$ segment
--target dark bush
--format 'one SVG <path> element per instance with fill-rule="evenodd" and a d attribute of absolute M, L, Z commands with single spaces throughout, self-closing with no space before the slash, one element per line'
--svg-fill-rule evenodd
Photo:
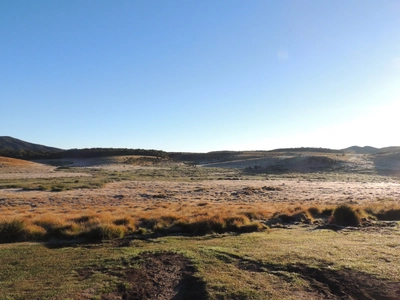
<path fill-rule="evenodd" d="M 25 226 L 25 225 L 22 220 L 12 220 L 10 221 L 4 221 L 0 223 L 0 243 L 6 243 L 22 241 L 26 236 L 27 232 Z"/>
<path fill-rule="evenodd" d="M 330 223 L 333 223 L 338 225 L 347 226 L 359 226 L 361 221 L 361 219 L 358 213 L 351 207 L 347 205 L 340 205 L 335 209 L 333 213 L 333 217 Z"/>

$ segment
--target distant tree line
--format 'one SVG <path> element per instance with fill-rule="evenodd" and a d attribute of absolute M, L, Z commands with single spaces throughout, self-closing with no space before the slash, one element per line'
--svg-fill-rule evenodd
<path fill-rule="evenodd" d="M 22 159 L 32 160 L 37 159 L 49 159 L 72 158 L 88 158 L 95 157 L 118 156 L 133 155 L 150 156 L 160 158 L 168 158 L 168 153 L 160 150 L 155 150 L 137 149 L 115 148 L 86 148 L 84 149 L 73 149 L 54 152 L 44 151 L 40 151 L 22 150 L 18 151 L 8 150 L 0 150 L 0 156 Z"/>
<path fill-rule="evenodd" d="M 214 152 L 202 153 L 178 152 L 170 152 L 169 155 L 170 158 L 177 161 L 186 161 L 194 163 L 197 163 L 203 161 L 208 161 L 212 160 L 217 161 L 222 161 L 231 159 L 236 156 L 242 153 L 243 152 L 233 151 L 212 151 Z"/>

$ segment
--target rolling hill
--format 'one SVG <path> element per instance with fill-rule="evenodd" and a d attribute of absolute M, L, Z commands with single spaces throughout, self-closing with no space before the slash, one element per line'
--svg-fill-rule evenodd
<path fill-rule="evenodd" d="M 31 143 L 21 140 L 8 136 L 0 136 L 0 151 L 23 151 L 44 152 L 57 152 L 62 151 L 62 149 Z"/>

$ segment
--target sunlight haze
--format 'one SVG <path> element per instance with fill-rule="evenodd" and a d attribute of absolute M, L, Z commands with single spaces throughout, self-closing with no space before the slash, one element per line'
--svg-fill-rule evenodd
<path fill-rule="evenodd" d="M 318 147 L 340 149 L 355 145 L 381 147 L 400 145 L 397 129 L 400 104 L 400 1 L 322 1 L 318 0 L 298 1 L 174 1 L 26 1 L 1 1 L 0 6 L 0 100 L 2 116 L 0 120 L 0 136 L 9 136 L 35 143 L 62 148 L 111 147 L 157 149 L 168 151 L 265 150 L 290 147 Z"/>

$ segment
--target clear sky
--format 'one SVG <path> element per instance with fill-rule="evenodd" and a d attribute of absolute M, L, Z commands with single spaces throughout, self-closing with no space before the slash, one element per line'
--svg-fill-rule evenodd
<path fill-rule="evenodd" d="M 354 145 L 379 147 L 400 145 L 400 1 L 396 0 L 249 0 L 167 0 L 94 1 L 84 0 L 2 0 L 0 6 L 0 134 L 36 143 L 63 148 L 112 147 L 155 149 L 169 151 L 266 150 L 284 147 L 322 147 L 338 149 Z"/>

